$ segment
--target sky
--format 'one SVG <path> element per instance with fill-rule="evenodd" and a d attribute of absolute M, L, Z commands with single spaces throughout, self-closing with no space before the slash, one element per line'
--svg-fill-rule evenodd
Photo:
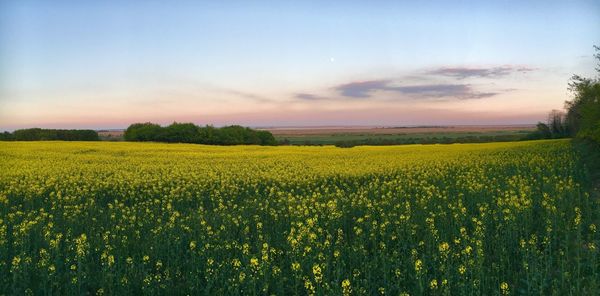
<path fill-rule="evenodd" d="M 544 120 L 549 110 L 562 108 L 569 95 L 566 85 L 573 74 L 592 76 L 594 72 L 593 44 L 600 45 L 600 1 L 227 1 L 0 1 L 0 131 L 31 127 L 66 128 L 123 128 L 134 122 L 191 122 L 218 126 L 236 124 L 256 127 L 279 126 L 369 125 L 376 126 L 526 124 Z"/>

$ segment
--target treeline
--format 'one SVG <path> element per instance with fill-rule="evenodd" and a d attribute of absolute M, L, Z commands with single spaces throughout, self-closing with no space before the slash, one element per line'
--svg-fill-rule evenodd
<path fill-rule="evenodd" d="M 253 145 L 276 145 L 277 143 L 273 135 L 268 131 L 255 130 L 247 127 L 235 125 L 218 128 L 209 125 L 202 127 L 196 125 L 192 123 L 176 123 L 163 127 L 157 124 L 151 123 L 136 123 L 129 126 L 124 133 L 124 139 L 127 141 L 146 141 L 157 142 L 180 143 L 191 143 L 213 145 L 238 145 L 242 144 Z"/>
<path fill-rule="evenodd" d="M 550 138 L 573 137 L 590 140 L 600 144 L 600 47 L 594 46 L 596 52 L 595 57 L 598 61 L 597 76 L 593 78 L 586 78 L 575 74 L 571 79 L 569 85 L 569 90 L 573 95 L 573 99 L 565 102 L 566 113 L 554 110 L 550 114 L 547 123 L 538 123 L 536 132 L 532 134 L 532 137 L 539 138 Z"/>
<path fill-rule="evenodd" d="M 99 137 L 97 132 L 93 130 L 76 130 L 54 129 L 31 128 L 16 130 L 13 133 L 7 132 L 0 133 L 0 140 L 5 141 L 45 141 L 49 140 L 72 141 L 98 141 Z"/>

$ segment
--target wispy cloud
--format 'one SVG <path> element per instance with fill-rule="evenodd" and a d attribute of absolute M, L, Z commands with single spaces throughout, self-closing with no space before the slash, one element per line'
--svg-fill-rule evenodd
<path fill-rule="evenodd" d="M 387 80 L 374 80 L 370 81 L 352 82 L 334 87 L 342 96 L 356 98 L 363 98 L 370 97 L 372 92 L 378 90 L 388 90 L 388 84 L 391 82 Z"/>
<path fill-rule="evenodd" d="M 413 98 L 442 98 L 446 97 L 450 98 L 467 99 L 477 99 L 491 97 L 500 93 L 494 92 L 478 92 L 473 89 L 471 85 L 465 84 L 424 84 L 414 85 L 394 86 L 390 80 L 374 80 L 370 81 L 365 81 L 348 83 L 337 86 L 334 89 L 339 92 L 341 96 L 352 98 L 368 98 L 372 96 L 374 92 L 381 91 L 400 93 Z"/>
<path fill-rule="evenodd" d="M 463 96 L 472 92 L 472 88 L 468 85 L 462 84 L 429 84 L 425 85 L 413 85 L 407 86 L 389 87 L 386 89 L 393 91 L 399 92 L 405 94 L 422 96 L 441 97 L 456 97 Z"/>
<path fill-rule="evenodd" d="M 322 96 L 320 96 L 308 93 L 298 93 L 293 96 L 296 98 L 302 100 L 308 101 L 312 101 L 325 100 L 329 98 Z"/>
<path fill-rule="evenodd" d="M 426 69 L 418 70 L 396 78 L 388 78 L 372 80 L 356 81 L 336 85 L 330 88 L 338 95 L 323 96 L 309 92 L 300 92 L 293 95 L 296 100 L 307 101 L 353 99 L 366 99 L 389 98 L 391 94 L 398 94 L 394 98 L 403 99 L 479 99 L 488 98 L 508 92 L 518 90 L 514 88 L 498 88 L 490 90 L 490 85 L 483 89 L 483 84 L 473 83 L 466 83 L 465 79 L 472 78 L 495 78 L 500 83 L 502 79 L 516 73 L 524 73 L 534 71 L 538 69 L 525 66 L 505 65 L 490 67 L 472 67 L 468 66 L 448 67 L 440 67 L 433 69 Z M 496 85 L 495 81 L 492 85 Z"/>
<path fill-rule="evenodd" d="M 535 70 L 535 69 L 527 67 L 507 66 L 503 66 L 499 67 L 478 68 L 464 67 L 444 67 L 433 70 L 426 73 L 430 75 L 435 75 L 458 78 L 458 79 L 462 79 L 474 77 L 487 78 L 494 78 L 506 76 L 516 72 L 522 72 L 520 73 L 529 72 Z"/>
<path fill-rule="evenodd" d="M 272 100 L 266 97 L 251 93 L 237 90 L 233 89 L 221 89 L 221 92 L 226 93 L 240 97 L 253 100 L 258 102 L 269 103 L 267 102 L 272 102 Z"/>

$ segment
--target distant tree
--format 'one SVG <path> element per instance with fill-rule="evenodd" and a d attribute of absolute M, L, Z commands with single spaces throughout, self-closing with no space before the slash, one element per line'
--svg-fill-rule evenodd
<path fill-rule="evenodd" d="M 567 122 L 565 113 L 557 110 L 552 110 L 548 115 L 547 123 L 537 122 L 536 129 L 525 138 L 530 140 L 537 139 L 563 138 L 569 136 L 569 130 Z"/>
<path fill-rule="evenodd" d="M 125 132 L 124 137 L 126 141 L 151 141 L 177 143 L 191 143 L 221 145 L 237 145 L 241 144 L 260 145 L 276 145 L 277 143 L 272 133 L 265 131 L 257 131 L 250 128 L 235 125 L 218 128 L 211 126 L 200 127 L 192 123 L 179 123 L 175 122 L 168 126 L 162 128 L 159 124 L 147 123 L 136 123 L 129 126 Z"/>
<path fill-rule="evenodd" d="M 568 136 L 568 130 L 566 116 L 564 112 L 557 110 L 552 110 L 548 116 L 548 125 L 552 138 L 560 138 Z"/>
<path fill-rule="evenodd" d="M 161 126 L 153 123 L 148 122 L 146 123 L 136 123 L 132 124 L 125 130 L 124 135 L 124 139 L 127 141 L 158 141 L 158 137 L 162 130 Z"/>
<path fill-rule="evenodd" d="M 13 141 L 14 139 L 14 138 L 13 134 L 7 131 L 4 131 L 6 132 L 0 133 L 0 141 Z"/>
<path fill-rule="evenodd" d="M 277 145 L 277 142 L 275 138 L 271 132 L 262 130 L 264 131 L 258 131 L 256 132 L 258 139 L 259 137 L 260 143 L 258 144 L 265 145 L 269 145 L 274 146 L 272 145 Z"/>
<path fill-rule="evenodd" d="M 15 130 L 13 133 L 15 140 L 20 141 L 26 141 L 43 140 L 47 140 L 42 132 L 42 128 L 31 128 L 29 129 L 25 129 Z"/>
<path fill-rule="evenodd" d="M 29 129 L 25 129 L 15 130 L 12 135 L 12 139 L 19 141 L 38 141 L 51 140 L 74 141 L 98 141 L 99 137 L 97 132 L 93 130 L 65 130 L 51 129 L 31 128 Z"/>
<path fill-rule="evenodd" d="M 218 134 L 217 138 L 219 144 L 225 145 L 246 144 L 252 144 L 248 142 L 249 137 L 245 134 L 247 134 L 247 130 L 243 127 L 238 125 L 231 125 L 233 126 L 228 126 L 220 128 Z"/>
<path fill-rule="evenodd" d="M 217 140 L 218 134 L 218 129 L 214 127 L 211 125 L 207 125 L 204 127 L 199 127 L 198 131 L 199 135 L 199 143 L 202 144 L 218 144 Z"/>
<path fill-rule="evenodd" d="M 537 131 L 539 134 L 540 138 L 550 138 L 552 137 L 552 133 L 550 128 L 547 124 L 540 122 L 539 121 L 536 127 L 537 127 Z"/>
<path fill-rule="evenodd" d="M 179 123 L 175 122 L 170 125 L 161 129 L 158 136 L 157 140 L 162 142 L 181 143 L 200 143 L 199 127 L 191 123 Z"/>

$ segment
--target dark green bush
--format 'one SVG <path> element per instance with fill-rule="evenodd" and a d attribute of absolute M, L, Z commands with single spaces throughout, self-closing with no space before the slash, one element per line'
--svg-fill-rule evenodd
<path fill-rule="evenodd" d="M 273 135 L 267 131 L 259 131 L 246 127 L 235 125 L 218 128 L 208 125 L 204 127 L 199 127 L 192 123 L 175 123 L 162 128 L 159 124 L 147 123 L 136 123 L 129 126 L 125 132 L 124 137 L 126 141 L 147 141 L 177 143 L 191 143 L 215 145 L 238 145 L 242 144 L 253 145 L 276 145 L 277 143 Z"/>
<path fill-rule="evenodd" d="M 93 130 L 73 130 L 51 129 L 32 128 L 28 129 L 15 130 L 12 134 L 5 131 L 0 138 L 0 140 L 30 141 L 58 140 L 67 141 L 98 141 L 99 137 L 97 132 Z"/>

